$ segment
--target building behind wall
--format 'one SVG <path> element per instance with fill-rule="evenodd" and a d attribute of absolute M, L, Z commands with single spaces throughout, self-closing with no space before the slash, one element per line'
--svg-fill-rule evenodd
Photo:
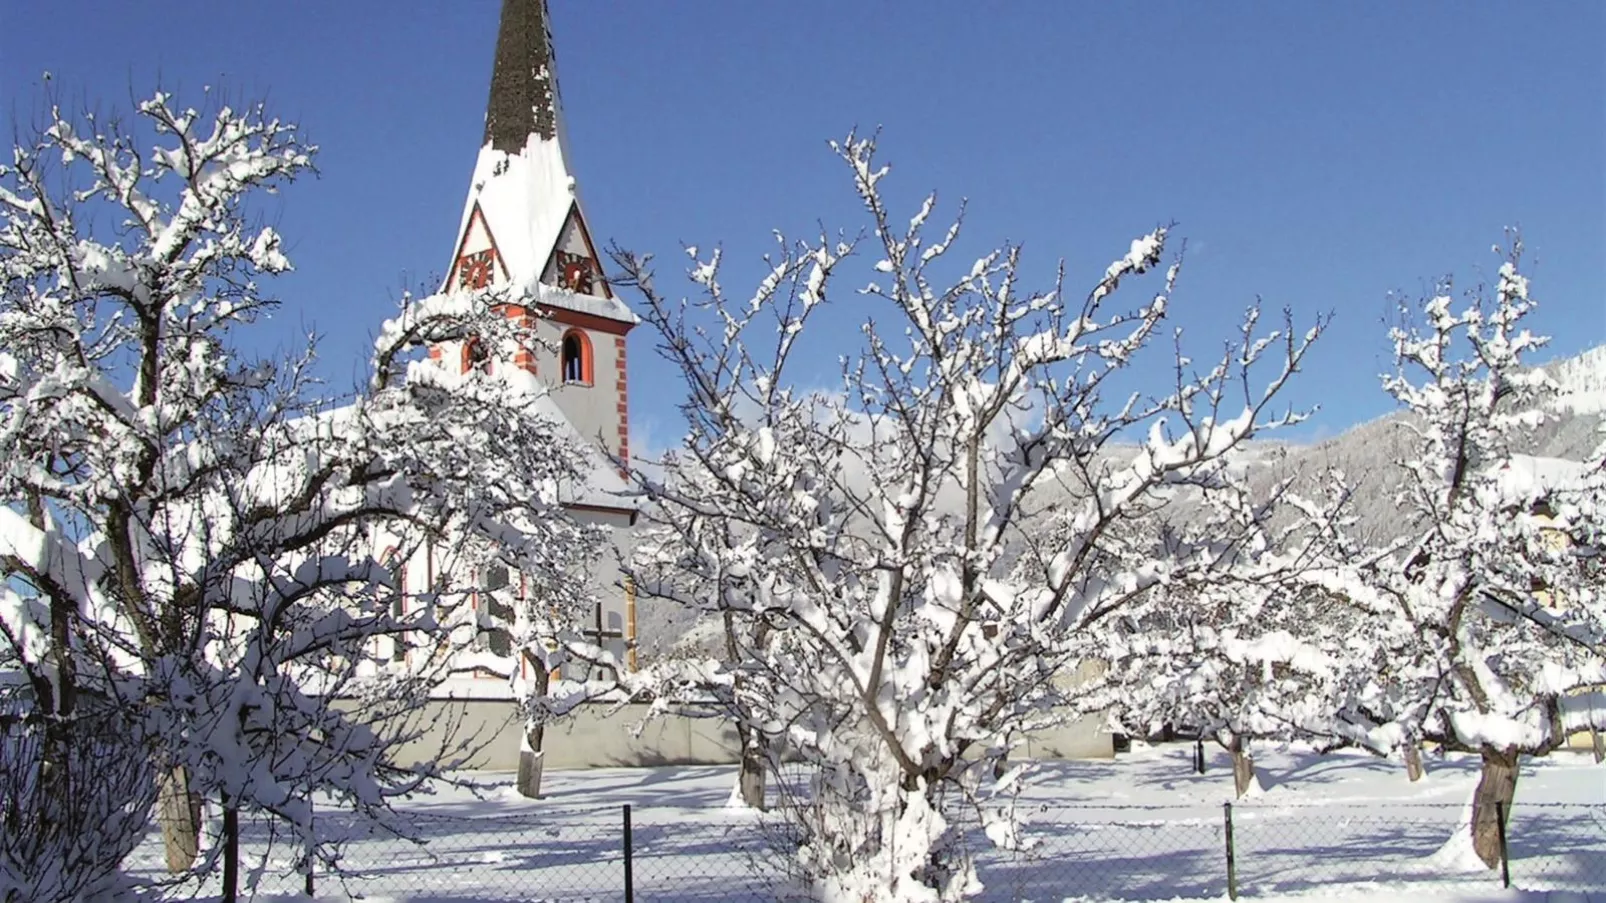
<path fill-rule="evenodd" d="M 553 418 L 593 455 L 584 485 L 565 488 L 564 505 L 577 520 L 611 527 L 619 551 L 628 555 L 635 510 L 619 494 L 626 488 L 616 462 L 630 455 L 627 338 L 638 320 L 607 283 L 582 205 L 566 140 L 550 23 L 543 0 L 503 0 L 481 147 L 475 161 L 442 291 L 497 290 L 524 301 L 504 306 L 508 317 L 533 317 L 541 346 L 502 361 L 472 340 L 439 345 L 430 354 L 441 367 L 501 369 L 539 381 L 547 390 Z M 587 708 L 547 729 L 543 748 L 550 767 L 734 762 L 737 748 L 733 728 L 723 720 L 661 717 L 637 731 L 645 706 Z M 462 722 L 463 733 L 489 740 L 476 763 L 483 768 L 510 769 L 518 763 L 518 720 L 507 681 L 488 671 L 477 677 L 453 678 L 446 687 L 441 723 Z M 637 645 L 665 648 L 674 638 L 638 636 L 634 601 L 616 564 L 601 561 L 591 578 L 601 603 L 588 627 L 631 668 Z M 1086 720 L 1031 739 L 1026 755 L 1054 756 L 1110 755 L 1110 738 Z M 451 566 L 425 550 L 406 562 L 405 584 L 412 593 L 426 590 Z M 452 575 L 477 586 L 494 585 L 513 576 L 499 572 Z"/>
<path fill-rule="evenodd" d="M 502 4 L 481 147 L 474 164 L 441 292 L 496 292 L 505 315 L 532 327 L 539 341 L 506 359 L 474 339 L 439 344 L 429 354 L 437 365 L 466 371 L 474 367 L 513 379 L 534 379 L 544 391 L 545 413 L 576 446 L 585 449 L 587 465 L 576 484 L 559 487 L 562 505 L 576 521 L 608 527 L 620 554 L 628 554 L 635 515 L 618 462 L 629 458 L 627 337 L 639 320 L 607 284 L 580 200 L 565 138 L 549 22 L 543 0 L 507 0 Z M 599 603 L 581 627 L 629 668 L 635 666 L 635 601 L 615 560 L 597 561 L 590 578 Z M 437 547 L 424 547 L 403 563 L 404 594 L 419 593 L 440 586 L 498 588 L 518 578 L 501 568 L 471 568 L 442 559 Z M 511 696 L 504 677 L 487 667 L 451 679 L 444 690 L 454 698 L 494 700 Z M 480 654 L 504 655 L 508 639 L 491 635 Z"/>

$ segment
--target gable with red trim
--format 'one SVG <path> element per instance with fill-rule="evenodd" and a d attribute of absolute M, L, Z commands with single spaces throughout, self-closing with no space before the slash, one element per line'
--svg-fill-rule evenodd
<path fill-rule="evenodd" d="M 571 204 L 567 217 L 544 267 L 541 279 L 543 283 L 585 295 L 611 299 L 613 295 L 611 288 L 603 277 L 598 255 L 577 204 Z"/>
<path fill-rule="evenodd" d="M 446 288 L 453 291 L 485 289 L 498 282 L 505 282 L 510 278 L 507 267 L 479 204 L 475 201 L 458 243 L 451 270 L 446 281 Z"/>

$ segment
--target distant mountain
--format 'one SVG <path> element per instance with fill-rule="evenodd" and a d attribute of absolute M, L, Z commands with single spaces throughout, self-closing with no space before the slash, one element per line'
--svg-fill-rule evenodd
<path fill-rule="evenodd" d="M 1334 437 L 1307 445 L 1278 445 L 1285 454 L 1266 479 L 1295 472 L 1312 480 L 1327 467 L 1340 468 L 1354 487 L 1353 510 L 1358 519 L 1357 528 L 1365 539 L 1380 541 L 1396 538 L 1407 525 L 1398 513 L 1395 496 L 1404 475 L 1392 462 L 1410 452 L 1414 442 L 1405 413 L 1396 413 L 1358 425 Z M 1561 387 L 1556 398 L 1545 406 L 1545 420 L 1518 444 L 1517 453 L 1582 461 L 1600 447 L 1606 436 L 1600 432 L 1606 413 L 1606 345 L 1545 365 L 1544 369 Z"/>
<path fill-rule="evenodd" d="M 1356 532 L 1371 545 L 1399 538 L 1411 525 L 1400 514 L 1396 499 L 1404 474 L 1393 462 L 1411 453 L 1414 441 L 1406 414 L 1399 412 L 1357 425 L 1338 435 L 1311 444 L 1295 444 L 1273 439 L 1251 441 L 1235 453 L 1235 464 L 1251 475 L 1252 481 L 1264 487 L 1293 475 L 1296 487 L 1313 491 L 1327 468 L 1336 467 L 1344 473 L 1353 490 L 1351 510 L 1357 518 Z M 1606 419 L 1606 345 L 1543 367 L 1559 385 L 1561 391 L 1546 407 L 1546 418 L 1517 446 L 1517 453 L 1582 461 L 1599 447 L 1606 437 L 1600 430 Z M 716 650 L 722 637 L 718 620 L 659 603 L 642 606 L 641 633 L 643 652 L 650 656 L 664 653 L 670 648 Z M 1027 522 L 1051 520 L 1056 507 L 1076 493 L 1067 486 L 1048 485 L 1027 506 Z M 1165 516 L 1175 521 L 1200 516 L 1196 501 L 1184 494 L 1171 500 Z M 1120 445 L 1106 450 L 1113 460 L 1128 458 L 1137 448 Z"/>
<path fill-rule="evenodd" d="M 1547 373 L 1561 385 L 1562 390 L 1556 407 L 1570 413 L 1600 416 L 1606 413 L 1606 345 L 1583 352 L 1575 357 L 1555 362 L 1545 367 Z"/>

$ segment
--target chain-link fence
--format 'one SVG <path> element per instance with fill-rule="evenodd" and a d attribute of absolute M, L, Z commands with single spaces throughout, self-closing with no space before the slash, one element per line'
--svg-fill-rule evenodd
<path fill-rule="evenodd" d="M 1517 804 L 1506 823 L 1505 861 L 1488 870 L 1471 859 L 1464 806 L 1265 805 L 1252 801 L 1226 807 L 1020 806 L 1016 814 L 1023 827 L 1016 850 L 997 849 L 971 813 L 963 814 L 961 841 L 975 859 L 985 901 L 1059 901 L 1068 897 L 1117 900 L 1249 897 L 1344 885 L 1378 885 L 1407 896 L 1414 889 L 1498 889 L 1503 884 L 1535 891 L 1606 892 L 1606 806 Z M 345 816 L 327 815 L 317 821 L 320 836 L 340 838 L 337 870 L 322 863 L 311 877 L 319 898 L 401 898 L 411 901 L 743 901 L 806 900 L 810 896 L 789 876 L 795 834 L 780 816 L 727 809 L 613 807 L 551 809 L 528 815 L 483 817 L 420 815 L 413 820 L 419 841 L 369 833 Z M 307 880 L 300 852 L 274 841 L 273 825 L 265 820 L 241 820 L 242 898 L 304 892 Z M 154 879 L 160 875 L 160 845 L 154 838 L 136 853 L 134 870 Z M 167 886 L 164 896 L 216 895 L 216 888 L 189 883 Z"/>
<path fill-rule="evenodd" d="M 1505 823 L 1504 859 L 1490 870 L 1474 858 L 1464 805 L 1376 806 L 1372 804 L 1266 805 L 1251 803 L 1224 806 L 1214 814 L 1196 807 L 1046 806 L 1023 810 L 1025 849 L 1012 853 L 977 850 L 979 870 L 989 890 L 983 899 L 1003 901 L 1060 900 L 1067 896 L 1117 900 L 1141 900 L 1284 894 L 1343 885 L 1387 885 L 1399 896 L 1415 887 L 1493 889 L 1505 885 L 1538 891 L 1606 891 L 1606 805 L 1516 805 Z"/>

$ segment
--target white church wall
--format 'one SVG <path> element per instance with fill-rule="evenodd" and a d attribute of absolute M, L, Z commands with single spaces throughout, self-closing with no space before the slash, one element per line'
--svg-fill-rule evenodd
<path fill-rule="evenodd" d="M 410 540 L 382 532 L 372 537 L 376 553 L 392 570 L 401 590 L 399 600 L 393 591 L 380 590 L 375 602 L 390 607 L 397 615 L 415 612 L 418 597 L 440 587 L 448 588 L 442 603 L 464 606 L 480 604 L 474 592 L 485 575 L 462 559 L 460 548 Z M 587 577 L 593 595 L 602 605 L 602 623 L 607 647 L 628 665 L 627 644 L 635 629 L 630 625 L 631 605 L 624 590 L 622 564 L 631 549 L 630 516 L 627 511 L 571 510 L 570 515 L 581 523 L 609 527 L 613 545 L 591 562 Z M 505 690 L 506 678 L 458 659 L 452 664 L 456 671 L 440 688 L 439 695 L 446 697 L 497 695 Z M 380 637 L 373 639 L 375 661 L 414 665 L 413 657 L 424 654 L 420 649 L 405 650 L 394 638 Z M 488 650 L 489 639 L 483 639 L 469 655 L 478 658 Z M 583 630 L 595 630 L 596 618 L 589 615 L 577 626 Z M 498 662 L 497 669 L 505 672 L 517 664 L 511 659 Z M 419 637 L 411 637 L 412 645 L 421 641 Z"/>
<path fill-rule="evenodd" d="M 620 455 L 622 438 L 620 427 L 627 414 L 620 409 L 623 393 L 625 354 L 620 341 L 624 337 L 593 330 L 584 330 L 589 341 L 592 355 L 592 379 L 590 384 L 566 384 L 563 380 L 560 354 L 562 337 L 572 328 L 551 318 L 538 321 L 537 333 L 544 342 L 536 355 L 537 376 L 552 387 L 552 397 L 582 437 L 589 441 L 598 442 L 609 454 Z"/>
<path fill-rule="evenodd" d="M 616 710 L 610 703 L 583 706 L 568 717 L 547 729 L 543 745 L 547 768 L 640 767 L 659 765 L 699 765 L 735 763 L 738 745 L 733 727 L 724 720 L 663 716 L 643 724 L 648 706 L 628 705 Z M 422 736 L 401 749 L 401 761 L 435 756 L 443 740 L 454 740 L 476 751 L 468 766 L 478 770 L 509 771 L 517 769 L 520 739 L 517 712 L 511 702 L 500 700 L 433 700 L 422 721 L 431 726 Z"/>
<path fill-rule="evenodd" d="M 1089 715 L 1075 718 L 1058 727 L 1028 734 L 1021 756 L 1028 759 L 1095 759 L 1112 758 L 1114 754 L 1114 736 L 1102 728 L 1103 716 Z"/>
<path fill-rule="evenodd" d="M 635 638 L 635 627 L 631 624 L 633 600 L 627 590 L 623 566 L 631 551 L 632 537 L 629 514 L 625 512 L 577 509 L 569 511 L 572 518 L 583 524 L 604 526 L 610 528 L 612 548 L 605 551 L 599 559 L 593 562 L 588 575 L 591 590 L 601 607 L 601 626 L 606 642 L 602 644 L 630 668 L 634 658 L 627 653 L 627 643 Z M 580 626 L 588 632 L 598 629 L 595 619 Z"/>

